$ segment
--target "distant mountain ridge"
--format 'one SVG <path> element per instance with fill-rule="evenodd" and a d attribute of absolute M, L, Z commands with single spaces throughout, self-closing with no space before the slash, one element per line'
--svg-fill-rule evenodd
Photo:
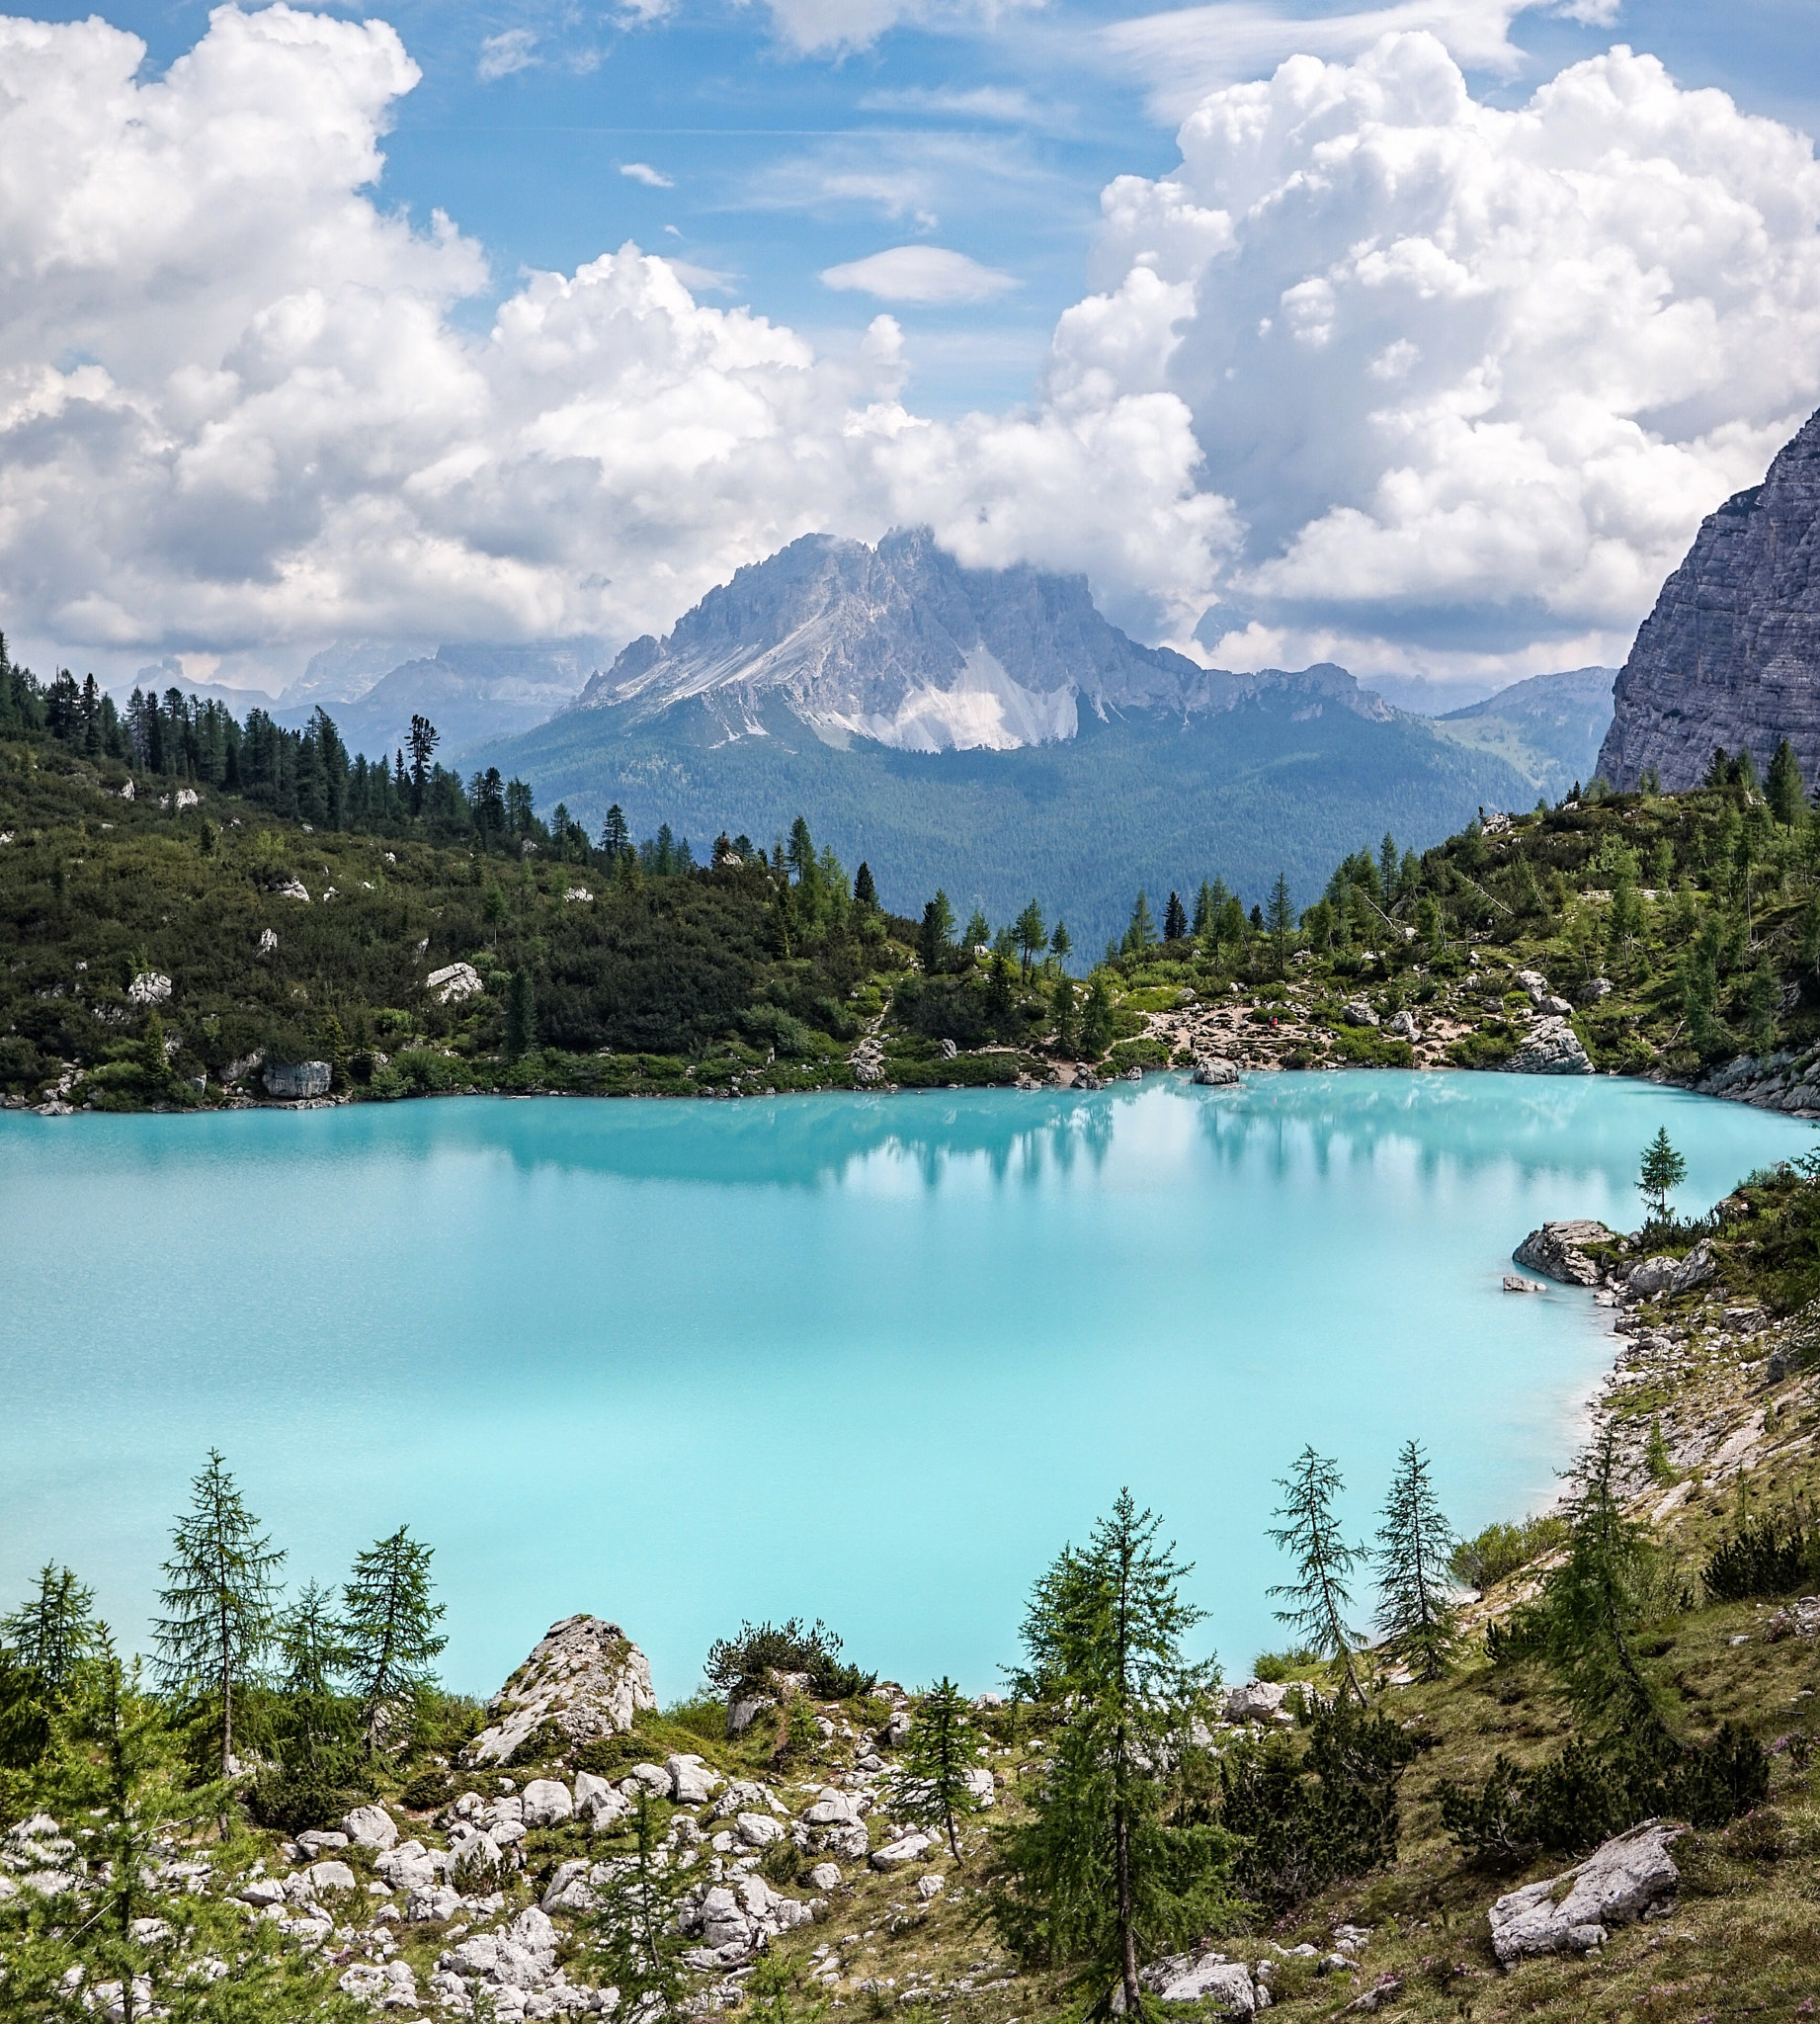
<path fill-rule="evenodd" d="M 1549 714 L 1544 683 L 1506 719 L 1492 698 L 1480 716 L 1455 724 L 1402 714 L 1336 665 L 1244 674 L 1209 669 L 1171 649 L 1138 644 L 1098 613 L 1085 580 L 1034 569 L 966 570 L 922 528 L 890 533 L 875 548 L 823 535 L 804 538 L 709 593 L 663 637 L 637 639 L 544 725 L 483 746 L 484 755 L 595 829 L 614 802 L 641 836 L 665 823 L 704 847 L 722 827 L 768 844 L 800 813 L 849 866 L 868 860 L 888 905 L 915 910 L 940 885 L 962 914 L 977 905 L 1002 922 L 1037 891 L 1062 911 L 1084 950 L 1122 928 L 1139 885 L 1155 903 L 1215 874 L 1257 900 L 1282 870 L 1299 901 L 1311 900 L 1338 858 L 1393 831 L 1401 847 L 1423 848 L 1464 825 L 1480 806 L 1530 807 L 1555 756 L 1535 742 Z M 1605 719 L 1601 714 L 1573 753 L 1586 773 Z"/>
<path fill-rule="evenodd" d="M 1263 686 L 1292 679 L 1278 672 L 1250 677 L 1209 670 L 1170 648 L 1141 646 L 1099 614 L 1084 577 L 1048 574 L 1024 565 L 998 570 L 965 568 L 939 547 L 929 528 L 888 533 L 876 547 L 825 535 L 805 536 L 707 594 L 662 640 L 646 634 L 583 689 L 576 708 L 619 710 L 625 724 L 645 724 L 686 704 L 698 705 L 726 741 L 768 735 L 767 707 L 776 701 L 826 745 L 845 750 L 858 737 L 900 751 L 1006 751 L 1075 738 L 1084 707 L 1100 718 L 1130 711 L 1163 711 L 1182 717 L 1236 707 Z M 1319 699 L 1382 721 L 1390 710 L 1335 667 L 1312 671 Z"/>

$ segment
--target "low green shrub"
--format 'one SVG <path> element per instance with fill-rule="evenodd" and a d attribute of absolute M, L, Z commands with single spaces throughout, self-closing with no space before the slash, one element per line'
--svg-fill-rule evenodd
<path fill-rule="evenodd" d="M 1807 1588 L 1820 1565 L 1820 1540 L 1791 1517 L 1784 1525 L 1773 1517 L 1745 1521 L 1736 1533 L 1725 1537 L 1705 1562 L 1701 1581 L 1708 1599 L 1723 1602 L 1783 1595 Z"/>
<path fill-rule="evenodd" d="M 844 1700 L 869 1694 L 877 1676 L 842 1660 L 842 1640 L 818 1619 L 810 1628 L 794 1617 L 781 1625 L 744 1623 L 733 1638 L 716 1640 L 710 1647 L 703 1672 L 709 1685 L 729 1695 L 743 1689 L 766 1689 L 774 1674 L 806 1674 L 810 1692 L 821 1700 Z"/>
<path fill-rule="evenodd" d="M 1325 1669 L 1321 1655 L 1310 1647 L 1302 1646 L 1280 1652 L 1261 1652 L 1253 1660 L 1252 1675 L 1257 1680 L 1268 1683 L 1281 1683 L 1321 1673 Z"/>
<path fill-rule="evenodd" d="M 1539 1766 L 1524 1771 L 1501 1753 L 1484 1784 L 1475 1791 L 1447 1780 L 1436 1793 L 1443 1824 L 1470 1864 L 1494 1870 L 1519 1868 L 1540 1853 L 1580 1854 L 1646 1818 L 1664 1816 L 1685 1819 L 1701 1828 L 1721 1826 L 1761 1803 L 1769 1788 L 1769 1754 L 1755 1737 L 1727 1723 L 1706 1745 L 1686 1744 L 1659 1729 L 1646 1728 L 1604 1741 L 1575 1737 Z"/>
<path fill-rule="evenodd" d="M 1470 1539 L 1458 1542 L 1448 1560 L 1448 1570 L 1460 1584 L 1482 1591 L 1543 1556 L 1565 1545 L 1569 1536 L 1568 1519 L 1559 1513 L 1533 1514 L 1517 1523 L 1495 1522 Z"/>

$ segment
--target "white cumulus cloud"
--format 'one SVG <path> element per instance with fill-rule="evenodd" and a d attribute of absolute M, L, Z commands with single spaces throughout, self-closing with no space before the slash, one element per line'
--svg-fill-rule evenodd
<path fill-rule="evenodd" d="M 535 32 L 521 27 L 499 33 L 483 40 L 476 71 L 482 81 L 491 82 L 532 67 L 540 60 L 535 53 L 538 38 Z"/>
<path fill-rule="evenodd" d="M 904 245 L 823 270 L 819 279 L 832 290 L 862 292 L 885 300 L 921 304 L 976 303 L 992 298 L 1020 286 L 1014 276 L 986 267 L 959 252 L 930 245 Z"/>
<path fill-rule="evenodd" d="M 1770 120 L 1745 117 L 1722 92 L 1682 90 L 1656 60 L 1621 47 L 1570 68 L 1509 112 L 1477 102 L 1440 40 L 1426 33 L 1388 36 L 1350 65 L 1293 57 L 1269 80 L 1210 93 L 1180 128 L 1181 167 L 1163 179 L 1120 178 L 1106 191 L 1094 295 L 1063 315 L 1048 364 L 1049 398 L 1173 392 L 1190 404 L 1209 482 L 1231 497 L 1247 531 L 1214 656 L 1255 660 L 1327 652 L 1368 668 L 1486 653 L 1559 665 L 1561 652 L 1617 657 L 1704 513 L 1762 469 L 1820 395 L 1820 172 L 1808 139 Z"/>
<path fill-rule="evenodd" d="M 620 165 L 620 173 L 624 177 L 651 188 L 670 189 L 674 187 L 674 179 L 665 175 L 651 165 L 641 162 L 630 162 Z"/>
<path fill-rule="evenodd" d="M 418 75 L 392 29 L 298 12 L 281 3 L 254 13 L 220 7 L 195 49 L 146 82 L 139 40 L 99 23 L 0 23 L 0 623 L 70 657 L 304 648 L 337 637 L 513 637 L 660 629 L 734 569 L 816 528 L 874 536 L 897 519 L 929 519 L 976 551 L 1085 561 L 1119 608 L 1181 628 L 1192 624 L 1212 586 L 1222 507 L 1199 495 L 1188 406 L 1173 393 L 1048 404 L 1025 419 L 930 425 L 898 403 L 905 368 L 896 326 L 881 316 L 855 355 L 824 359 L 798 335 L 741 307 L 705 307 L 685 283 L 717 281 L 626 246 L 566 273 L 529 275 L 476 334 L 464 305 L 490 285 L 483 252 L 442 216 L 422 230 L 373 202 L 390 109 Z M 1112 461 L 1119 466 L 1101 503 L 1089 483 Z"/>

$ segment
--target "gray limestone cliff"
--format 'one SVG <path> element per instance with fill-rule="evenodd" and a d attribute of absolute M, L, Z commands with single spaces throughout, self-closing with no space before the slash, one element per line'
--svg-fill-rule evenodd
<path fill-rule="evenodd" d="M 1763 484 L 1735 495 L 1704 521 L 1687 557 L 1666 583 L 1614 686 L 1613 722 L 1600 753 L 1599 772 L 1616 788 L 1632 789 L 1652 766 L 1665 790 L 1682 790 L 1700 783 L 1716 746 L 1752 752 L 1761 775 L 1780 738 L 1789 738 L 1809 786 L 1820 780 L 1820 414 L 1815 414 L 1777 457 Z"/>

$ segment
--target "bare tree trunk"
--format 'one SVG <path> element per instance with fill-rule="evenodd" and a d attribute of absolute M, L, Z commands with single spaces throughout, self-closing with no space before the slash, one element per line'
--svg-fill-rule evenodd
<path fill-rule="evenodd" d="M 1141 1993 L 1138 1982 L 1130 1882 L 1128 1818 L 1123 1804 L 1119 1803 L 1115 1808 L 1115 1834 L 1118 1919 L 1122 1982 L 1126 2015 L 1136 2018 L 1141 2004 Z"/>

